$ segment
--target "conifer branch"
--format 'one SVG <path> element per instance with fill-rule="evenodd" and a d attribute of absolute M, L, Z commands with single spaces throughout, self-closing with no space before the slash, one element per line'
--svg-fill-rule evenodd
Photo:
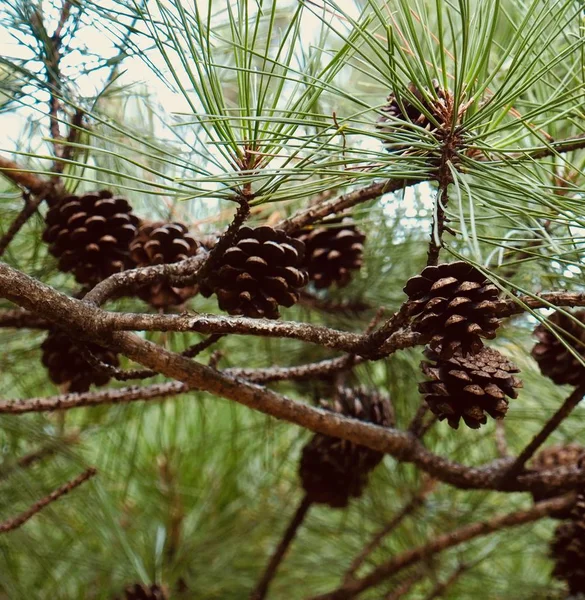
<path fill-rule="evenodd" d="M 90 468 L 76 478 L 68 482 L 34 504 L 28 509 L 19 515 L 0 524 L 0 534 L 6 533 L 20 527 L 50 504 L 56 501 L 77 487 L 81 485 L 96 475 L 98 471 L 94 468 Z"/>

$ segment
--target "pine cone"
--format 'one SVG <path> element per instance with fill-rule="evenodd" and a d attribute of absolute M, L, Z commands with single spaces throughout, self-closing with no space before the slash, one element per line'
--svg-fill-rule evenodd
<path fill-rule="evenodd" d="M 566 445 L 559 444 L 548 447 L 540 451 L 531 462 L 530 468 L 535 471 L 542 471 L 554 469 L 560 467 L 568 467 L 580 465 L 585 459 L 585 447 L 575 443 L 565 444 Z M 553 498 L 563 494 L 562 490 L 555 493 L 532 493 L 534 501 L 537 502 Z M 550 514 L 551 518 L 566 519 L 570 516 L 572 509 L 568 509 L 560 510 Z"/>
<path fill-rule="evenodd" d="M 553 577 L 566 582 L 572 595 L 585 594 L 585 495 L 580 493 L 570 519 L 562 523 L 557 528 L 551 546 L 551 555 L 555 562 L 555 566 L 552 573 Z"/>
<path fill-rule="evenodd" d="M 308 275 L 302 268 L 305 248 L 302 242 L 290 237 L 282 231 L 265 226 L 254 228 L 242 227 L 239 231 L 232 247 L 227 250 L 219 260 L 218 269 L 205 281 L 200 283 L 200 293 L 208 298 L 213 293 L 217 294 L 219 307 L 233 315 L 242 315 L 250 317 L 275 319 L 279 317 L 279 305 L 290 307 L 298 301 L 298 290 L 308 283 Z"/>
<path fill-rule="evenodd" d="M 88 193 L 82 196 L 67 196 L 53 204 L 46 216 L 46 228 L 43 234 L 43 241 L 49 244 L 49 252 L 59 260 L 58 265 L 62 272 L 72 272 L 79 283 L 93 285 L 113 274 L 131 267 L 129 252 L 129 244 L 136 232 L 139 220 L 133 213 L 127 200 L 115 196 L 106 190 L 93 193 Z"/>
<path fill-rule="evenodd" d="M 388 135 L 390 139 L 384 141 L 385 149 L 389 152 L 402 152 L 410 146 L 402 144 L 397 144 L 392 141 L 392 134 L 399 132 L 409 132 L 414 136 L 416 132 L 405 123 L 410 123 L 429 131 L 436 131 L 436 126 L 429 118 L 421 108 L 407 97 L 399 98 L 392 92 L 387 98 L 387 104 L 380 110 L 384 113 L 377 121 L 376 128 L 383 133 Z M 433 115 L 437 123 L 442 123 L 444 118 L 442 109 L 445 105 L 446 93 L 439 85 L 438 81 L 433 81 L 436 99 L 433 98 L 433 94 L 427 90 L 427 95 L 432 99 L 428 100 L 414 83 L 410 82 L 407 87 L 411 93 L 426 110 L 426 113 Z M 400 121 L 405 122 L 401 125 Z"/>
<path fill-rule="evenodd" d="M 115 353 L 96 344 L 75 341 L 65 334 L 56 330 L 51 330 L 42 345 L 42 363 L 48 370 L 51 381 L 58 385 L 65 385 L 67 392 L 87 392 L 92 384 L 97 386 L 104 385 L 110 380 L 110 375 L 92 366 L 84 357 L 84 353 L 88 351 L 94 356 L 103 362 L 115 367 L 119 365 L 119 361 Z"/>
<path fill-rule="evenodd" d="M 126 588 L 124 592 L 124 600 L 167 600 L 168 597 L 166 591 L 161 587 L 155 584 L 148 586 L 138 583 Z"/>
<path fill-rule="evenodd" d="M 186 226 L 180 223 L 151 222 L 141 225 L 137 232 L 136 236 L 130 245 L 131 258 L 138 267 L 175 263 L 195 255 L 200 245 L 189 232 Z M 158 283 L 138 289 L 137 295 L 145 301 L 158 308 L 182 304 L 197 293 L 197 286 L 177 287 L 167 283 Z"/>
<path fill-rule="evenodd" d="M 347 285 L 351 278 L 351 271 L 360 269 L 363 263 L 363 245 L 366 236 L 358 230 L 350 218 L 337 217 L 325 220 L 320 224 L 315 226 L 302 229 L 295 234 L 295 238 L 301 241 L 306 245 L 304 265 L 308 272 L 310 280 L 314 282 L 316 288 L 329 288 L 335 281 L 340 288 Z"/>
<path fill-rule="evenodd" d="M 316 433 L 302 450 L 299 472 L 303 487 L 311 501 L 328 505 L 335 508 L 346 507 L 351 497 L 361 497 L 366 485 L 369 473 L 383 460 L 383 454 L 345 440 Z M 382 426 L 389 426 L 391 422 L 389 402 L 387 398 L 361 388 L 353 389 L 341 388 L 333 406 L 327 405 L 323 407 L 338 413 Z"/>
<path fill-rule="evenodd" d="M 585 368 L 571 353 L 555 335 L 543 324 L 539 324 L 533 332 L 538 341 L 532 351 L 532 355 L 537 362 L 543 375 L 547 376 L 555 383 L 559 385 L 566 384 L 577 385 L 585 379 Z M 583 325 L 576 323 L 567 315 L 559 311 L 554 312 L 548 319 L 556 333 L 578 354 L 585 358 L 585 310 L 580 310 L 571 315 Z"/>
<path fill-rule="evenodd" d="M 522 387 L 521 381 L 512 374 L 520 372 L 518 368 L 497 351 L 489 348 L 484 348 L 477 354 L 466 358 L 458 354 L 446 360 L 439 357 L 440 353 L 428 348 L 424 353 L 432 362 L 421 362 L 421 370 L 431 380 L 419 384 L 419 389 L 432 412 L 442 420 L 446 419 L 451 427 L 457 429 L 462 418 L 467 426 L 476 429 L 487 422 L 486 413 L 496 419 L 503 419 L 509 406 L 506 396 L 515 399 L 517 395 L 516 388 Z"/>
<path fill-rule="evenodd" d="M 497 287 L 489 282 L 476 268 L 461 261 L 452 263 L 426 267 L 421 274 L 411 278 L 403 289 L 410 301 L 410 315 L 414 315 L 411 329 L 422 334 L 431 347 L 435 349 L 440 346 L 442 358 L 447 359 L 457 353 L 465 355 L 478 353 L 484 345 L 481 338 L 494 339 L 500 322 L 495 316 L 499 304 Z"/>

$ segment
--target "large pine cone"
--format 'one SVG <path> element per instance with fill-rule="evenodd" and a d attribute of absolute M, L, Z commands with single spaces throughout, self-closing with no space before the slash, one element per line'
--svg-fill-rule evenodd
<path fill-rule="evenodd" d="M 335 217 L 324 221 L 318 225 L 301 229 L 294 236 L 305 244 L 305 258 L 304 265 L 308 272 L 310 280 L 314 282 L 316 288 L 329 288 L 335 281 L 340 288 L 347 285 L 351 278 L 351 271 L 360 269 L 363 263 L 363 245 L 366 236 L 359 231 L 350 218 Z"/>
<path fill-rule="evenodd" d="M 496 350 L 485 347 L 475 355 L 464 357 L 459 354 L 445 360 L 434 350 L 427 348 L 425 354 L 432 362 L 421 362 L 421 370 L 430 380 L 419 384 L 419 389 L 432 412 L 442 420 L 446 419 L 451 427 L 457 429 L 462 418 L 467 426 L 476 429 L 487 422 L 487 414 L 496 419 L 503 419 L 508 409 L 508 401 L 505 396 L 515 399 L 518 395 L 516 389 L 522 387 L 521 381 L 512 374 L 520 372 L 517 367 Z"/>
<path fill-rule="evenodd" d="M 144 584 L 134 584 L 134 585 L 127 587 L 124 593 L 124 600 L 167 600 L 168 596 L 163 588 L 155 584 L 148 586 Z"/>
<path fill-rule="evenodd" d="M 544 324 L 539 324 L 533 332 L 538 341 L 532 351 L 532 355 L 538 363 L 542 374 L 548 377 L 558 385 L 566 384 L 577 385 L 585 379 L 585 368 L 578 360 Z M 559 311 L 554 312 L 548 319 L 556 333 L 578 354 L 585 358 L 585 309 L 573 313 L 573 317 L 578 320 L 581 324 L 574 322 L 569 316 Z"/>
<path fill-rule="evenodd" d="M 64 197 L 51 207 L 46 216 L 46 228 L 43 234 L 43 241 L 49 244 L 49 252 L 58 259 L 59 269 L 64 272 L 72 272 L 79 283 L 93 285 L 113 274 L 131 267 L 129 252 L 129 244 L 135 234 L 139 222 L 127 200 L 113 195 L 110 191 L 104 190 L 98 192 L 77 196 L 73 195 Z"/>
<path fill-rule="evenodd" d="M 302 450 L 299 472 L 303 487 L 312 502 L 325 504 L 335 508 L 346 507 L 351 498 L 361 496 L 366 486 L 369 473 L 383 460 L 383 454 L 345 440 L 316 433 Z M 338 391 L 338 397 L 333 406 L 325 405 L 324 407 L 335 412 L 361 420 L 388 427 L 391 423 L 389 402 L 387 398 L 363 388 L 352 389 L 343 388 Z"/>
<path fill-rule="evenodd" d="M 446 359 L 459 352 L 464 355 L 478 353 L 484 345 L 481 338 L 494 339 L 500 322 L 495 316 L 499 305 L 498 296 L 498 288 L 487 280 L 483 274 L 474 267 L 462 261 L 426 267 L 421 274 L 411 278 L 403 289 L 410 301 L 410 315 L 414 315 L 411 329 L 422 334 L 432 348 L 441 347 L 441 356 Z"/>
<path fill-rule="evenodd" d="M 551 544 L 551 556 L 556 563 L 552 573 L 553 577 L 566 582 L 572 595 L 585 594 L 585 494 L 578 495 L 577 502 L 571 513 L 571 518 L 558 526 Z"/>
<path fill-rule="evenodd" d="M 297 291 L 308 283 L 308 275 L 302 267 L 305 248 L 302 242 L 290 237 L 282 231 L 265 226 L 254 228 L 242 227 L 237 235 L 233 246 L 227 250 L 219 260 L 218 268 L 208 279 L 200 283 L 200 293 L 208 298 L 213 292 L 217 295 L 219 307 L 232 315 L 243 315 L 248 317 L 276 319 L 280 316 L 278 306 L 290 307 L 298 301 L 299 295 Z"/>
<path fill-rule="evenodd" d="M 567 467 L 578 466 L 585 458 L 585 447 L 575 443 L 565 444 L 566 445 L 559 444 L 548 447 L 540 451 L 531 462 L 530 467 L 532 470 L 539 471 L 551 470 L 560 467 Z M 535 502 L 546 500 L 561 495 L 563 491 L 558 491 L 555 493 L 532 493 Z M 569 518 L 572 508 L 552 512 L 550 516 L 554 518 L 563 519 Z"/>
<path fill-rule="evenodd" d="M 390 139 L 384 141 L 385 149 L 389 152 L 401 152 L 408 148 L 408 145 L 398 144 L 392 141 L 392 135 L 397 132 L 409 132 L 415 137 L 415 131 L 406 124 L 411 123 L 428 131 L 434 131 L 437 127 L 429 118 L 427 114 L 433 115 L 437 123 L 442 123 L 444 119 L 441 109 L 444 104 L 446 93 L 435 79 L 434 83 L 434 91 L 437 99 L 432 99 L 432 95 L 429 91 L 428 95 L 432 100 L 427 100 L 419 88 L 412 82 L 408 84 L 408 88 L 411 93 L 426 110 L 426 114 L 412 101 L 405 97 L 400 99 L 392 92 L 387 98 L 387 103 L 381 110 L 384 114 L 378 118 L 376 128 L 383 133 L 388 135 Z M 401 125 L 400 121 L 406 123 Z"/>
<path fill-rule="evenodd" d="M 51 330 L 42 345 L 42 363 L 48 370 L 51 381 L 58 385 L 64 385 L 67 392 L 87 392 L 92 384 L 97 386 L 104 385 L 110 380 L 110 376 L 102 370 L 97 369 L 88 362 L 84 356 L 87 351 L 106 364 L 116 367 L 120 364 L 115 353 L 96 344 L 73 341 L 68 335 L 56 330 Z"/>
<path fill-rule="evenodd" d="M 180 223 L 153 222 L 141 225 L 136 236 L 130 245 L 131 258 L 138 267 L 175 263 L 195 255 L 200 245 L 189 232 L 186 226 Z M 183 287 L 179 288 L 168 283 L 159 283 L 140 288 L 137 292 L 138 296 L 156 308 L 182 304 L 197 293 L 197 286 Z"/>

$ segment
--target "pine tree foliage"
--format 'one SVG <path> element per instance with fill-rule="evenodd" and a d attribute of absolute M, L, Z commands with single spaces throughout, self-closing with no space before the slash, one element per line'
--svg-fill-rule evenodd
<path fill-rule="evenodd" d="M 575 389 L 543 377 L 531 353 L 537 324 L 572 364 L 584 366 L 582 319 L 572 317 L 571 306 L 584 306 L 585 12 L 577 0 L 117 0 L 16 0 L 0 3 L 0 124 L 9 134 L 0 136 L 0 262 L 75 299 L 90 291 L 61 270 L 42 237 L 53 190 L 79 196 L 104 189 L 127 199 L 142 222 L 182 222 L 203 250 L 219 243 L 243 203 L 250 210 L 245 227 L 276 226 L 349 195 L 345 213 L 365 236 L 362 265 L 344 286 L 306 287 L 293 307 L 280 307 L 281 321 L 357 334 L 377 330 L 407 301 L 403 286 L 433 261 L 468 263 L 499 290 L 500 301 L 520 308 L 503 317 L 495 340 L 485 343 L 518 366 L 523 385 L 501 422 L 490 419 L 480 429 L 452 428 L 421 411 L 423 343 L 359 361 L 351 351 L 298 336 L 222 335 L 192 360 L 223 371 L 292 367 L 345 357 L 345 368 L 318 377 L 267 382 L 265 387 L 305 406 L 335 399 L 336 389 L 365 386 L 391 399 L 395 430 L 423 436 L 425 449 L 456 464 L 480 468 L 503 457 L 520 455 Z M 303 495 L 297 465 L 313 432 L 197 388 L 165 398 L 6 415 L 10 401 L 51 397 L 69 391 L 52 383 L 41 364 L 46 325 L 5 325 L 18 285 L 5 293 L 0 272 L 0 598 L 113 599 L 135 584 L 160 585 L 173 599 L 238 600 L 248 598 Z M 341 510 L 312 505 L 272 582 L 267 599 L 311 598 L 335 590 L 371 538 L 410 504 L 413 510 L 384 536 L 354 573 L 360 579 L 389 560 L 467 525 L 534 506 L 529 490 L 471 489 L 435 480 L 419 466 L 390 452 L 371 474 L 363 495 Z M 361 599 L 384 598 L 414 577 L 405 598 L 424 599 L 456 573 L 441 597 L 526 599 L 567 597 L 563 581 L 552 580 L 549 549 L 556 522 L 544 518 L 430 554 L 358 594 Z M 188 294 L 183 305 L 158 310 L 130 289 L 105 303 L 105 311 L 149 315 L 213 315 L 227 319 L 214 298 Z M 2 526 L 90 466 L 98 475 L 15 529 L 3 533 Z M 162 349 L 178 354 L 207 338 L 203 333 L 155 330 L 137 333 Z M 584 443 L 583 408 L 578 406 L 551 431 L 545 445 Z M 546 319 L 557 300 L 540 292 L 574 295 L 557 309 L 572 323 L 565 331 Z M 156 372 L 144 381 L 111 380 L 110 389 L 173 382 Z M 9 233 L 27 202 L 40 201 L 14 237 Z M 41 193 L 27 186 L 24 176 L 54 183 Z M 122 373 L 141 366 L 120 355 Z"/>

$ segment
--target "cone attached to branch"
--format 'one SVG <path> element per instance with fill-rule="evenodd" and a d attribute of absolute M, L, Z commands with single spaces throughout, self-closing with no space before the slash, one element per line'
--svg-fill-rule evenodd
<path fill-rule="evenodd" d="M 330 507 L 339 508 L 347 506 L 351 498 L 361 496 L 365 488 L 369 474 L 383 459 L 383 454 L 345 440 L 316 433 L 302 450 L 299 472 L 303 487 L 310 501 L 329 505 Z M 351 389 L 341 388 L 333 404 L 325 404 L 324 407 L 340 414 L 382 426 L 389 426 L 391 422 L 389 401 L 386 397 L 362 388 Z"/>
<path fill-rule="evenodd" d="M 56 202 L 49 210 L 46 216 L 46 228 L 43 234 L 43 241 L 49 244 L 49 252 L 58 259 L 59 270 L 66 272 L 72 272 L 79 283 L 93 285 L 113 274 L 124 270 L 132 266 L 129 254 L 129 245 L 136 232 L 139 221 L 127 200 L 113 195 L 110 191 L 104 190 L 93 193 L 88 193 L 81 196 L 67 196 Z"/>
<path fill-rule="evenodd" d="M 348 217 L 334 217 L 314 226 L 301 229 L 294 237 L 303 242 L 306 248 L 304 265 L 316 288 L 328 288 L 335 282 L 340 287 L 347 285 L 351 279 L 352 271 L 359 270 L 363 263 L 363 245 L 366 237 Z"/>
<path fill-rule="evenodd" d="M 551 556 L 556 563 L 552 573 L 553 577 L 566 582 L 572 595 L 585 594 L 585 494 L 581 493 L 578 497 L 575 506 L 572 511 L 570 519 L 562 523 L 557 528 L 551 546 Z"/>
<path fill-rule="evenodd" d="M 213 274 L 200 284 L 200 292 L 207 297 L 213 293 L 217 295 L 219 307 L 232 315 L 241 315 L 249 317 L 275 319 L 279 317 L 279 306 L 290 307 L 298 301 L 300 289 L 308 283 L 308 275 L 302 266 L 304 257 L 305 247 L 302 242 L 289 236 L 281 230 L 265 226 L 255 228 L 241 227 L 232 246 L 219 259 L 219 265 Z"/>
<path fill-rule="evenodd" d="M 558 385 L 566 384 L 577 385 L 585 380 L 585 368 L 565 345 L 566 344 L 580 356 L 585 358 L 585 310 L 573 312 L 572 316 L 577 322 L 561 311 L 554 312 L 548 319 L 554 331 L 552 331 L 543 324 L 539 324 L 535 329 L 534 334 L 538 341 L 532 351 L 532 355 L 537 362 L 542 373 Z M 564 339 L 564 344 L 559 338 Z"/>
<path fill-rule="evenodd" d="M 539 471 L 551 470 L 560 467 L 572 467 L 579 466 L 585 459 L 585 447 L 575 443 L 564 444 L 553 445 L 540 451 L 531 462 L 530 467 L 532 470 Z M 561 491 L 554 493 L 532 493 L 534 501 L 537 502 L 553 498 L 564 493 Z M 549 516 L 560 519 L 566 519 L 570 517 L 572 508 L 552 512 Z"/>
<path fill-rule="evenodd" d="M 499 306 L 497 287 L 489 282 L 479 270 L 463 261 L 426 267 L 421 274 L 411 278 L 407 283 L 404 289 L 410 301 L 410 313 L 413 317 L 412 330 L 421 333 L 432 349 L 441 348 L 441 356 L 446 359 L 457 353 L 464 355 L 478 353 L 483 347 L 482 338 L 494 340 L 500 321 L 495 315 Z"/>
<path fill-rule="evenodd" d="M 458 354 L 448 359 L 441 359 L 440 353 L 428 348 L 424 353 L 431 362 L 421 362 L 421 370 L 431 380 L 419 384 L 419 389 L 432 412 L 442 420 L 446 419 L 451 427 L 457 429 L 461 418 L 469 428 L 476 429 L 487 422 L 487 415 L 497 419 L 503 419 L 508 409 L 508 397 L 515 399 L 517 395 L 517 388 L 522 387 L 522 383 L 514 374 L 520 372 L 517 367 L 496 350 L 484 347 L 478 354 L 466 357 Z"/>
<path fill-rule="evenodd" d="M 410 124 L 415 125 L 428 131 L 433 131 L 438 127 L 430 118 L 431 114 L 439 125 L 445 121 L 445 109 L 446 93 L 435 79 L 433 83 L 434 93 L 428 90 L 424 93 L 412 82 L 408 84 L 409 95 L 400 97 L 393 93 L 388 96 L 387 103 L 381 110 L 383 114 L 377 121 L 376 128 L 381 132 L 388 135 L 389 139 L 384 141 L 385 149 L 389 152 L 401 152 L 408 148 L 408 145 L 393 143 L 392 138 L 396 133 L 409 132 L 414 138 L 416 131 Z"/>
<path fill-rule="evenodd" d="M 144 584 L 137 584 L 125 588 L 123 600 L 167 600 L 168 596 L 165 590 L 161 587 L 155 584 L 148 586 Z"/>
<path fill-rule="evenodd" d="M 130 244 L 131 257 L 136 266 L 141 267 L 154 265 L 175 263 L 195 255 L 200 246 L 184 224 L 173 222 L 152 222 L 141 225 L 138 230 L 136 236 Z M 179 287 L 163 282 L 140 288 L 137 292 L 138 296 L 156 308 L 163 308 L 175 305 L 180 305 L 197 293 L 197 286 Z"/>
<path fill-rule="evenodd" d="M 101 362 L 116 367 L 120 364 L 116 353 L 95 344 L 75 341 L 65 334 L 53 329 L 41 345 L 42 355 L 42 363 L 48 370 L 50 379 L 56 384 L 64 387 L 67 392 L 87 392 L 92 384 L 97 386 L 104 385 L 110 380 L 110 375 L 92 365 L 85 357 L 88 351 Z"/>

